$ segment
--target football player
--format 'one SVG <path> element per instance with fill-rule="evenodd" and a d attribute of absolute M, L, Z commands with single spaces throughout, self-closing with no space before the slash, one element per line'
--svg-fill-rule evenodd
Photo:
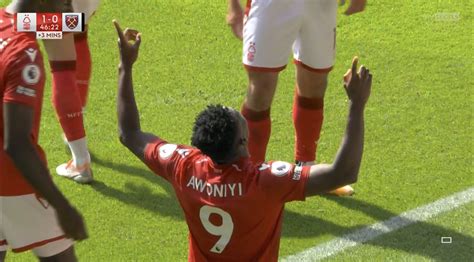
<path fill-rule="evenodd" d="M 20 252 L 30 250 L 42 261 L 76 261 L 72 240 L 84 240 L 87 235 L 82 217 L 53 183 L 47 167 L 46 157 L 38 142 L 45 75 L 42 55 L 35 37 L 35 33 L 23 33 L 14 31 L 14 15 L 18 12 L 35 12 L 42 11 L 49 12 L 60 11 L 60 1 L 47 1 L 44 6 L 40 5 L 41 0 L 15 0 L 5 8 L 0 9 L 0 99 L 1 103 L 0 112 L 0 261 L 4 260 L 8 247 L 15 252 Z"/>
<path fill-rule="evenodd" d="M 256 165 L 249 159 L 247 121 L 238 111 L 224 106 L 214 105 L 209 106 L 196 117 L 190 146 L 173 144 L 159 137 L 141 130 L 140 119 L 135 100 L 132 79 L 133 64 L 137 60 L 139 48 L 142 38 L 138 31 L 131 29 L 121 30 L 119 24 L 114 21 L 119 38 L 120 59 L 117 107 L 120 141 L 155 173 L 163 178 L 172 185 L 184 213 L 189 230 L 189 261 L 277 261 L 282 223 L 283 209 L 286 202 L 298 200 L 328 191 L 357 180 L 362 156 L 364 140 L 364 108 L 370 94 L 372 77 L 368 69 L 363 66 L 357 71 L 357 58 L 354 58 L 351 68 L 344 77 L 344 86 L 350 101 L 348 121 L 343 141 L 334 163 L 308 166 L 296 165 L 281 161 L 273 161 Z"/>
<path fill-rule="evenodd" d="M 241 6 L 239 0 L 228 0 L 228 11 L 227 20 L 237 38 L 243 39 L 243 53 L 242 60 L 247 72 L 249 81 L 247 94 L 241 110 L 242 114 L 247 120 L 249 128 L 249 148 L 252 160 L 256 163 L 262 163 L 265 159 L 267 145 L 271 134 L 271 120 L 270 115 L 272 101 L 276 90 L 279 73 L 287 66 L 288 56 L 292 51 L 296 66 L 295 85 L 293 108 L 293 120 L 295 131 L 295 162 L 300 165 L 314 165 L 316 158 L 316 152 L 323 121 L 324 96 L 328 80 L 328 75 L 333 66 L 335 55 L 337 0 L 304 1 L 300 0 L 248 0 L 245 12 Z M 346 14 L 348 15 L 360 12 L 364 9 L 367 0 L 352 0 Z M 355 191 L 348 185 L 331 192 L 337 195 L 351 195 Z"/>
<path fill-rule="evenodd" d="M 59 165 L 56 169 L 56 173 L 61 176 L 69 178 L 79 183 L 90 183 L 93 179 L 93 175 L 91 167 L 91 160 L 87 144 L 83 118 L 83 113 L 86 106 L 89 87 L 89 82 L 91 75 L 91 57 L 87 37 L 87 24 L 98 6 L 99 0 L 71 0 L 65 1 L 66 9 L 76 12 L 81 12 L 85 14 L 86 31 L 82 33 L 65 33 L 62 40 L 44 40 L 45 48 L 47 51 L 53 78 L 52 101 L 64 133 L 64 138 L 67 143 L 72 154 L 72 159 L 66 163 Z"/>

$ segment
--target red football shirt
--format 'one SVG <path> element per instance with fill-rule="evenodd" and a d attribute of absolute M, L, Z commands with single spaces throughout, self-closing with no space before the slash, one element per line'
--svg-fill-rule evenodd
<path fill-rule="evenodd" d="M 304 189 L 309 173 L 309 167 L 298 167 L 288 163 L 279 161 L 266 163 L 260 166 L 252 165 L 248 158 L 242 159 L 237 163 L 229 165 L 217 165 L 208 157 L 195 148 L 179 145 L 171 144 L 159 139 L 148 145 L 145 151 L 145 161 L 149 168 L 172 184 L 185 215 L 190 233 L 189 238 L 189 261 L 277 261 L 282 222 L 282 216 L 285 202 L 305 199 Z"/>
<path fill-rule="evenodd" d="M 21 175 L 14 165 L 12 161 L 3 150 L 4 137 L 3 116 L 3 103 L 16 103 L 31 107 L 34 111 L 35 117 L 31 137 L 32 141 L 37 145 L 38 139 L 44 84 L 44 70 L 43 59 L 36 40 L 34 33 L 19 33 L 14 31 L 13 22 L 13 16 L 0 9 L 0 100 L 2 104 L 0 107 L 0 196 L 24 195 L 35 192 L 32 188 Z M 46 162 L 45 156 L 39 145 L 36 146 L 42 158 Z"/>

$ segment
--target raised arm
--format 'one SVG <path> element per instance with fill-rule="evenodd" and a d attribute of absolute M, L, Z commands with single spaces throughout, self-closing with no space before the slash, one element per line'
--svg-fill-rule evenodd
<path fill-rule="evenodd" d="M 352 66 L 344 76 L 344 86 L 350 101 L 349 104 L 349 113 L 347 126 L 343 140 L 333 164 L 327 165 L 315 165 L 311 167 L 310 174 L 305 190 L 306 196 L 320 194 L 357 181 L 363 151 L 364 137 L 364 111 L 365 105 L 370 95 L 372 79 L 372 76 L 364 66 L 361 66 L 359 72 L 355 71 L 357 70 L 358 57 L 353 59 Z"/>
<path fill-rule="evenodd" d="M 67 200 L 54 184 L 50 176 L 46 165 L 42 162 L 37 150 L 31 139 L 31 133 L 34 116 L 34 110 L 25 105 L 13 103 L 3 103 L 4 150 L 11 159 L 21 174 L 37 192 L 39 192 L 55 209 L 60 224 L 67 237 L 77 240 L 88 238 L 82 217 L 75 208 L 71 206 Z"/>
<path fill-rule="evenodd" d="M 158 138 L 155 136 L 141 131 L 139 114 L 135 100 L 133 87 L 132 74 L 132 67 L 138 56 L 139 47 L 141 42 L 141 34 L 136 30 L 126 28 L 123 33 L 118 23 L 118 22 L 114 20 L 114 24 L 119 38 L 118 43 L 120 53 L 119 76 L 117 104 L 117 110 L 119 133 L 119 137 L 122 144 L 124 145 L 139 158 L 143 161 L 144 159 L 144 152 L 147 144 Z M 132 43 L 129 41 L 135 41 Z"/>

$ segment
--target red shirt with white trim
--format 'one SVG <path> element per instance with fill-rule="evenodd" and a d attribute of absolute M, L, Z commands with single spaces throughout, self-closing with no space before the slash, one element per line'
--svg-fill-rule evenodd
<path fill-rule="evenodd" d="M 278 161 L 266 163 L 256 167 L 246 158 L 230 165 L 217 165 L 208 157 L 195 148 L 181 145 L 170 144 L 159 139 L 148 145 L 145 151 L 145 162 L 149 168 L 172 184 L 185 215 L 189 230 L 189 261 L 277 261 L 281 231 L 283 210 L 286 202 L 305 199 L 305 186 L 309 173 L 309 167 L 298 167 L 286 162 Z"/>
<path fill-rule="evenodd" d="M 46 159 L 44 152 L 38 144 L 38 140 L 41 112 L 45 78 L 43 60 L 39 47 L 35 38 L 35 33 L 20 33 L 14 31 L 13 20 L 13 15 L 6 13 L 4 9 L 0 9 L 0 100 L 2 104 L 0 107 L 0 196 L 13 196 L 34 193 L 35 191 L 26 181 L 17 169 L 12 161 L 3 150 L 4 141 L 3 108 L 3 103 L 15 103 L 30 107 L 34 110 L 34 121 L 31 134 L 31 138 L 45 163 Z"/>

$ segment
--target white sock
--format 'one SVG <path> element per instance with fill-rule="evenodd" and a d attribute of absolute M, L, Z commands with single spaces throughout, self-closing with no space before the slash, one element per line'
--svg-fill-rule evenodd
<path fill-rule="evenodd" d="M 91 160 L 89 152 L 87 146 L 86 137 L 80 139 L 72 141 L 68 141 L 68 144 L 70 149 L 72 153 L 73 163 L 76 166 L 80 166 L 91 162 Z"/>

